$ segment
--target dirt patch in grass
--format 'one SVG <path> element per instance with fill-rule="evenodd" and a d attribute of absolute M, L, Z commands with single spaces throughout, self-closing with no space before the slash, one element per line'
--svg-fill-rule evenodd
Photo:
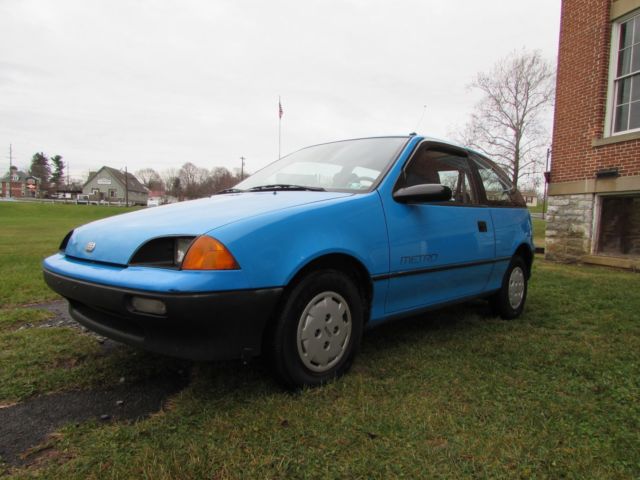
<path fill-rule="evenodd" d="M 48 302 L 28 305 L 27 308 L 47 311 L 51 315 L 47 319 L 34 322 L 26 322 L 17 329 L 19 330 L 33 328 L 68 327 L 80 330 L 85 333 L 95 336 L 98 338 L 104 338 L 87 329 L 72 318 L 69 312 L 69 303 L 65 300 L 57 300 Z"/>
<path fill-rule="evenodd" d="M 63 392 L 38 397 L 21 403 L 0 408 L 0 458 L 9 464 L 15 466 L 31 463 L 33 449 L 44 442 L 48 435 L 67 424 L 87 421 L 108 422 L 133 421 L 145 418 L 163 408 L 168 397 L 180 391 L 189 383 L 189 373 L 184 370 L 177 370 L 131 385 L 123 378 L 120 385 L 112 389 Z"/>

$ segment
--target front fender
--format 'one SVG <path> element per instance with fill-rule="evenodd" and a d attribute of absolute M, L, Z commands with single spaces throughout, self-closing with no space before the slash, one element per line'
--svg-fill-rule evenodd
<path fill-rule="evenodd" d="M 207 233 L 226 245 L 237 260 L 253 288 L 284 286 L 307 264 L 324 255 L 339 253 L 351 256 L 359 260 L 372 275 L 388 272 L 389 264 L 388 237 L 381 202 L 376 191 L 309 205 L 305 205 L 252 218 L 215 229 Z"/>

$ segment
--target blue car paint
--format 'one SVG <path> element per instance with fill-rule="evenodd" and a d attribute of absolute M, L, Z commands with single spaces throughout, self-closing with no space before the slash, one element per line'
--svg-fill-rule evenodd
<path fill-rule="evenodd" d="M 415 137 L 407 146 L 378 189 L 384 208 L 389 234 L 390 262 L 390 275 L 405 272 L 425 270 L 482 260 L 490 261 L 495 258 L 492 218 L 488 208 L 476 207 L 455 207 L 435 205 L 409 205 L 396 202 L 392 197 L 394 187 L 414 149 L 425 140 L 439 143 L 438 139 Z M 494 268 L 493 262 L 482 265 L 437 271 L 420 274 L 392 277 L 389 282 L 384 317 L 477 294 L 485 290 Z M 481 234 L 477 228 L 477 220 L 487 222 L 487 233 Z M 416 263 L 402 262 L 405 257 L 420 257 Z"/>
<path fill-rule="evenodd" d="M 410 205 L 400 204 L 390 199 L 384 203 L 390 237 L 391 259 L 390 274 L 407 273 L 391 277 L 386 311 L 390 313 L 431 305 L 479 294 L 484 291 L 493 267 L 494 246 L 489 209 L 427 205 Z M 484 234 L 478 231 L 479 220 L 487 222 L 489 228 Z M 453 269 L 437 270 L 441 267 L 460 266 Z"/>
<path fill-rule="evenodd" d="M 477 207 L 473 208 L 430 205 L 406 205 L 395 202 L 391 197 L 393 188 L 407 159 L 425 137 L 411 137 L 405 148 L 375 190 L 367 193 L 311 192 L 261 192 L 224 195 L 136 212 L 91 223 L 75 230 L 63 255 L 57 254 L 44 260 L 44 268 L 59 274 L 95 283 L 156 292 L 209 292 L 286 286 L 299 271 L 315 259 L 328 254 L 344 254 L 352 257 L 362 264 L 374 281 L 370 323 L 376 323 L 400 313 L 498 289 L 510 258 L 521 244 L 533 249 L 530 219 L 525 209 Z M 76 261 L 72 257 L 125 265 L 139 246 L 149 239 L 169 235 L 198 235 L 206 233 L 228 246 L 242 270 L 198 272 L 132 266 L 128 268 Z M 400 259 L 409 256 L 422 256 L 426 260 L 408 265 Z M 433 269 L 430 273 L 395 276 L 413 269 Z M 477 221 L 484 221 L 489 229 L 483 234 L 477 232 Z M 421 219 L 435 222 L 429 231 L 422 231 Z M 85 252 L 85 244 L 91 241 L 98 243 L 92 254 Z M 460 267 L 438 271 L 438 267 Z"/>
<path fill-rule="evenodd" d="M 116 265 L 108 265 L 76 260 L 59 253 L 45 259 L 44 264 L 45 268 L 54 273 L 84 281 L 99 284 L 135 290 L 141 290 L 151 292 L 189 293 L 203 292 L 244 290 L 250 288 L 245 270 L 211 271 L 197 271 L 175 270 L 137 266 L 124 267 Z"/>
<path fill-rule="evenodd" d="M 490 208 L 491 215 L 494 225 L 494 229 L 496 249 L 496 258 L 507 259 L 494 263 L 494 268 L 487 287 L 488 290 L 494 290 L 500 288 L 504 274 L 508 266 L 508 260 L 517 250 L 523 246 L 533 252 L 534 250 L 532 225 L 530 215 L 522 209 L 512 208 Z"/>
<path fill-rule="evenodd" d="M 389 266 L 387 232 L 379 196 L 374 192 L 333 199 L 314 206 L 303 205 L 283 211 L 274 211 L 256 218 L 249 222 L 239 222 L 209 231 L 209 235 L 219 240 L 229 248 L 242 268 L 247 270 L 253 288 L 262 288 L 286 285 L 306 265 L 318 257 L 334 253 L 349 255 L 363 264 L 370 274 L 386 273 Z M 277 195 L 287 196 L 294 192 L 276 192 Z M 273 192 L 257 194 L 273 198 Z"/>
<path fill-rule="evenodd" d="M 98 259 L 103 262 L 126 265 L 133 254 L 140 245 L 152 238 L 173 235 L 201 235 L 215 227 L 218 228 L 237 221 L 251 222 L 253 218 L 272 211 L 282 211 L 295 206 L 308 205 L 334 198 L 349 197 L 350 193 L 330 192 L 288 192 L 290 195 L 273 195 L 271 191 L 240 196 L 222 195 L 164 206 L 160 208 L 146 209 L 93 222 L 75 229 L 66 249 L 68 255 L 78 258 L 90 260 Z M 85 245 L 91 241 L 96 242 L 95 250 L 90 253 L 85 251 Z"/>

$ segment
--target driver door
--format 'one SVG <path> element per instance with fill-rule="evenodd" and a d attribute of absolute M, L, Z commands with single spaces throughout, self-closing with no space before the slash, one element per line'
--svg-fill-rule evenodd
<path fill-rule="evenodd" d="M 391 196 L 383 199 L 389 234 L 390 262 L 389 286 L 385 309 L 387 313 L 396 313 L 422 307 L 426 307 L 480 294 L 485 289 L 492 270 L 495 253 L 495 243 L 493 222 L 488 208 L 480 205 L 475 173 L 465 151 L 430 143 L 423 143 L 409 160 L 393 190 L 419 184 L 439 184 L 448 186 L 452 192 L 451 201 L 428 203 L 400 203 Z"/>

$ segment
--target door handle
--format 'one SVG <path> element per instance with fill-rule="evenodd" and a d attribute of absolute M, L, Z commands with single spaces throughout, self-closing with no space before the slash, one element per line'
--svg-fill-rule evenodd
<path fill-rule="evenodd" d="M 478 221 L 478 230 L 481 232 L 487 232 L 487 225 L 485 221 Z"/>

